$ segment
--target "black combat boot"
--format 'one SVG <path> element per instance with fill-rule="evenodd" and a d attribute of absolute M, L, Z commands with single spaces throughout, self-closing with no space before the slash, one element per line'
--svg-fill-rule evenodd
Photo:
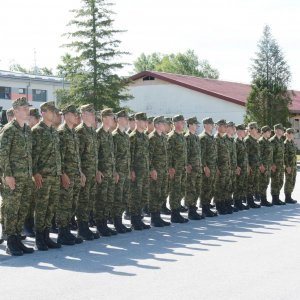
<path fill-rule="evenodd" d="M 255 193 L 254 197 L 256 201 L 261 201 L 261 194 L 257 192 L 258 193 Z"/>
<path fill-rule="evenodd" d="M 158 217 L 164 226 L 170 226 L 171 224 L 171 223 L 166 221 L 161 218 L 161 214 L 159 210 L 157 213 L 158 213 Z"/>
<path fill-rule="evenodd" d="M 225 215 L 227 214 L 227 210 L 225 206 L 225 202 L 223 201 L 220 201 L 216 202 L 216 209 L 219 215 Z"/>
<path fill-rule="evenodd" d="M 206 217 L 216 217 L 218 214 L 215 212 L 211 210 L 210 205 L 211 204 L 202 204 L 202 214 Z"/>
<path fill-rule="evenodd" d="M 75 239 L 70 237 L 68 234 L 68 228 L 66 227 L 59 227 L 59 231 L 58 235 L 57 242 L 63 245 L 75 245 Z"/>
<path fill-rule="evenodd" d="M 69 221 L 69 226 L 70 230 L 77 230 L 78 228 L 78 227 L 74 214 L 71 218 L 70 223 Z"/>
<path fill-rule="evenodd" d="M 285 193 L 285 203 L 291 204 L 295 204 L 298 202 L 296 200 L 292 199 L 291 194 L 292 193 Z"/>
<path fill-rule="evenodd" d="M 180 214 L 180 212 L 183 213 L 188 212 L 188 208 L 186 206 L 180 205 L 179 212 Z"/>
<path fill-rule="evenodd" d="M 125 220 L 131 220 L 131 216 L 128 209 L 125 209 L 124 214 L 124 216 L 123 216 Z"/>
<path fill-rule="evenodd" d="M 202 215 L 198 214 L 197 209 L 197 207 L 193 205 L 191 206 L 189 206 L 188 209 L 188 219 L 191 220 L 200 220 L 205 218 Z"/>
<path fill-rule="evenodd" d="M 7 234 L 6 236 L 5 231 L 4 224 L 1 224 L 2 230 L 1 231 L 0 240 L 0 244 L 2 244 L 6 239 L 7 241 Z"/>
<path fill-rule="evenodd" d="M 224 205 L 227 211 L 227 214 L 231 214 L 235 211 L 234 210 L 231 204 L 233 202 L 231 201 L 233 200 L 229 199 L 224 201 Z"/>
<path fill-rule="evenodd" d="M 245 205 L 243 203 L 242 198 L 238 198 L 240 199 L 235 199 L 234 202 L 234 206 L 238 208 L 239 211 L 242 211 L 247 209 Z"/>
<path fill-rule="evenodd" d="M 50 232 L 48 228 L 47 227 L 44 231 L 44 240 L 49 249 L 56 249 L 61 248 L 61 244 L 57 242 L 54 242 L 50 237 Z"/>
<path fill-rule="evenodd" d="M 161 214 L 167 215 L 171 215 L 171 210 L 167 208 L 166 203 L 166 201 L 165 201 L 162 206 L 161 209 Z"/>
<path fill-rule="evenodd" d="M 78 229 L 77 238 L 82 238 L 84 240 L 94 240 L 94 236 L 92 231 L 90 230 L 88 226 L 88 222 L 86 222 L 78 221 Z"/>
<path fill-rule="evenodd" d="M 272 195 L 272 204 L 275 205 L 279 205 L 277 206 L 282 205 L 283 205 L 287 204 L 279 199 L 279 195 Z"/>
<path fill-rule="evenodd" d="M 125 228 L 123 226 L 122 221 L 122 217 L 115 217 L 113 220 L 114 226 L 117 232 L 118 233 L 122 234 L 127 232 Z"/>
<path fill-rule="evenodd" d="M 37 249 L 41 251 L 47 251 L 48 249 L 48 247 L 46 243 L 45 244 L 44 233 L 42 232 L 36 231 L 36 235 L 35 240 Z"/>
<path fill-rule="evenodd" d="M 176 209 L 172 209 L 171 212 L 171 223 L 187 223 L 189 220 L 181 216 L 180 212 L 180 208 Z"/>
<path fill-rule="evenodd" d="M 260 198 L 261 198 L 261 204 L 260 202 L 261 206 L 270 207 L 274 205 L 268 201 L 267 202 L 267 198 L 265 194 L 264 196 L 263 193 Z"/>
<path fill-rule="evenodd" d="M 8 235 L 7 240 L 6 253 L 13 256 L 21 256 L 23 255 L 23 251 L 22 250 L 19 246 L 18 242 L 17 235 Z"/>
<path fill-rule="evenodd" d="M 111 233 L 107 225 L 107 224 L 106 220 L 100 220 L 98 221 L 97 222 L 97 229 L 100 235 L 100 236 L 107 237 L 111 236 Z"/>
<path fill-rule="evenodd" d="M 151 215 L 149 209 L 149 205 L 145 205 L 145 206 L 142 211 L 143 216 L 146 217 L 150 217 Z"/>
<path fill-rule="evenodd" d="M 157 212 L 152 212 L 151 215 L 151 226 L 154 227 L 164 227 L 164 225 L 160 218 L 159 217 L 159 213 Z"/>
<path fill-rule="evenodd" d="M 17 235 L 17 243 L 18 247 L 22 250 L 24 254 L 30 254 L 34 252 L 34 248 L 28 247 L 22 243 L 21 236 L 22 235 Z"/>
<path fill-rule="evenodd" d="M 74 239 L 75 243 L 75 244 L 79 244 L 83 243 L 83 238 L 82 238 L 79 236 L 77 235 L 76 237 L 73 233 L 72 235 L 70 227 L 69 225 L 67 232 L 67 234 L 70 239 Z M 76 227 L 78 227 L 77 225 L 76 223 Z M 99 237 L 100 239 L 100 234 Z"/>
<path fill-rule="evenodd" d="M 28 237 L 33 237 L 31 238 L 35 237 L 34 226 L 34 219 L 33 217 L 30 217 L 26 218 L 26 219 L 24 223 L 23 230 L 24 235 Z"/>
<path fill-rule="evenodd" d="M 135 230 L 139 230 L 137 231 L 143 230 L 143 226 L 140 224 L 139 219 L 141 217 L 137 216 L 131 216 L 131 220 L 132 228 Z"/>
<path fill-rule="evenodd" d="M 58 227 L 56 221 L 56 215 L 55 213 L 51 221 L 51 226 L 49 232 L 54 233 L 58 233 Z"/>
<path fill-rule="evenodd" d="M 247 202 L 250 208 L 260 208 L 260 205 L 255 203 L 255 202 L 252 195 L 248 195 L 247 198 Z"/>
<path fill-rule="evenodd" d="M 140 223 L 140 225 L 141 225 L 143 229 L 150 229 L 151 227 L 151 226 L 146 224 L 142 221 L 142 217 L 139 217 L 138 219 Z"/>

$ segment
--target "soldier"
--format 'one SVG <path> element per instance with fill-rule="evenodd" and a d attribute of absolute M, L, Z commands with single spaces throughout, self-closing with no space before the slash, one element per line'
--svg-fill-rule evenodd
<path fill-rule="evenodd" d="M 189 220 L 180 215 L 181 200 L 184 195 L 184 186 L 186 178 L 187 166 L 187 148 L 186 141 L 184 137 L 183 132 L 185 125 L 184 117 L 181 115 L 177 115 L 173 117 L 174 128 L 175 129 L 168 134 L 168 169 L 170 184 L 170 195 L 169 199 L 171 208 L 171 223 L 185 223 Z"/>
<path fill-rule="evenodd" d="M 145 113 L 140 112 L 135 114 L 136 126 L 135 130 L 130 134 L 131 164 L 131 187 L 130 210 L 132 227 L 136 230 L 148 229 L 152 226 L 144 224 L 141 219 L 141 212 L 143 207 L 148 204 L 149 200 L 149 141 L 148 136 L 144 133 L 147 127 L 147 117 Z"/>
<path fill-rule="evenodd" d="M 234 205 L 240 210 L 244 210 L 249 209 L 249 206 L 243 204 L 243 200 L 245 200 L 247 195 L 247 185 L 248 163 L 248 158 L 247 149 L 244 140 L 246 134 L 245 129 L 245 125 L 241 124 L 236 126 L 237 136 L 235 140 L 237 167 L 235 172 L 236 178 L 233 197 L 234 201 Z"/>
<path fill-rule="evenodd" d="M 53 127 L 56 129 L 58 129 L 59 125 L 60 126 L 62 122 L 62 112 L 57 108 L 55 108 L 55 114 L 53 122 Z"/>
<path fill-rule="evenodd" d="M 135 118 L 134 114 L 132 115 L 130 115 L 129 118 L 129 128 L 127 132 L 128 135 L 135 130 L 136 125 Z"/>
<path fill-rule="evenodd" d="M 13 108 L 11 108 L 6 111 L 6 115 L 7 121 L 8 123 L 14 120 L 14 113 Z"/>
<path fill-rule="evenodd" d="M 147 120 L 148 122 L 146 134 L 149 136 L 150 134 L 154 129 L 154 124 L 153 120 L 154 122 L 154 117 L 152 116 L 150 117 L 148 117 Z"/>
<path fill-rule="evenodd" d="M 261 163 L 260 156 L 259 145 L 257 141 L 258 133 L 257 134 L 258 127 L 256 122 L 252 122 L 248 124 L 248 136 L 244 139 L 247 150 L 248 155 L 249 171 L 247 183 L 247 202 L 250 208 L 260 208 L 260 205 L 255 203 L 254 198 L 255 193 L 258 189 L 259 179 L 259 173 L 264 171 L 264 167 Z"/>
<path fill-rule="evenodd" d="M 262 136 L 259 138 L 258 143 L 259 145 L 261 162 L 264 167 L 262 171 L 260 172 L 259 177 L 259 188 L 260 192 L 261 206 L 264 206 L 269 207 L 273 205 L 271 203 L 267 201 L 267 190 L 270 180 L 271 172 L 271 168 L 273 152 L 272 146 L 269 139 L 271 134 L 271 128 L 268 126 L 264 126 L 261 128 Z"/>
<path fill-rule="evenodd" d="M 284 143 L 282 139 L 283 132 L 284 128 L 283 128 L 282 124 L 276 124 L 274 127 L 275 134 L 270 140 L 273 150 L 273 159 L 271 167 L 271 189 L 272 201 L 274 205 L 285 205 L 285 202 L 281 201 L 279 198 L 280 191 L 283 185 L 284 175 Z"/>
<path fill-rule="evenodd" d="M 7 236 L 7 242 L 6 253 L 15 256 L 20 256 L 24 253 L 33 253 L 34 249 L 25 246 L 21 241 L 21 232 L 28 210 L 30 203 L 30 198 L 32 186 L 32 140 L 30 128 L 26 125 L 29 115 L 29 103 L 25 97 L 17 99 L 13 103 L 14 120 L 10 121 L 3 129 L 0 136 L 0 167 L 4 183 L 2 196 L 4 204 L 4 229 Z"/>
<path fill-rule="evenodd" d="M 150 133 L 149 138 L 149 155 L 150 177 L 150 197 L 149 206 L 151 214 L 151 226 L 156 227 L 161 227 L 170 225 L 170 223 L 163 220 L 160 215 L 160 210 L 162 206 L 166 199 L 166 195 L 168 172 L 167 141 L 163 133 L 164 132 L 165 120 L 163 116 L 158 117 L 154 118 L 154 130 Z"/>
<path fill-rule="evenodd" d="M 98 183 L 97 188 L 95 206 L 95 215 L 94 215 L 99 233 L 103 236 L 107 236 L 116 235 L 118 231 L 110 229 L 107 225 L 107 221 L 112 215 L 113 204 L 114 198 L 114 189 L 115 183 L 117 183 L 119 179 L 119 175 L 115 172 L 115 160 L 114 153 L 113 138 L 111 133 L 110 128 L 113 124 L 114 115 L 111 109 L 108 108 L 101 111 L 102 126 L 97 129 L 98 155 L 98 171 L 101 175 L 102 179 L 101 183 Z"/>
<path fill-rule="evenodd" d="M 294 204 L 298 202 L 294 199 L 293 200 L 291 195 L 294 189 L 296 180 L 297 170 L 297 148 L 294 142 L 294 133 L 295 133 L 294 129 L 290 128 L 289 127 L 286 131 L 286 139 L 284 143 L 285 152 L 284 153 L 285 175 L 285 183 L 284 187 L 285 197 L 285 202 L 287 203 Z"/>
<path fill-rule="evenodd" d="M 36 108 L 30 108 L 30 113 L 28 123 L 29 127 L 32 128 L 37 124 L 38 124 L 41 118 L 41 116 L 39 110 Z"/>
<path fill-rule="evenodd" d="M 54 101 L 42 103 L 40 107 L 43 119 L 36 125 L 32 128 L 33 148 L 32 152 L 33 164 L 33 175 L 35 183 L 36 193 L 35 227 L 36 231 L 36 245 L 39 250 L 44 251 L 49 249 L 47 248 L 60 248 L 62 245 L 51 240 L 49 235 L 50 231 L 51 221 L 54 215 L 59 198 L 61 171 L 61 158 L 59 146 L 59 137 L 57 132 L 53 125 L 57 108 L 56 109 Z"/>
<path fill-rule="evenodd" d="M 187 176 L 185 194 L 185 201 L 188 207 L 188 218 L 191 220 L 199 220 L 205 218 L 197 212 L 197 201 L 200 193 L 199 192 L 202 172 L 201 157 L 200 139 L 196 134 L 199 122 L 196 117 L 192 117 L 187 120 L 188 131 L 185 136 L 187 147 Z"/>
<path fill-rule="evenodd" d="M 114 152 L 116 173 L 119 175 L 119 180 L 115 185 L 114 200 L 113 211 L 114 225 L 118 233 L 122 233 L 131 232 L 131 228 L 126 227 L 122 222 L 122 215 L 124 211 L 125 211 L 129 204 L 130 180 L 130 142 L 128 134 L 126 134 L 126 130 L 128 126 L 128 113 L 124 110 L 120 110 L 116 115 L 117 123 L 117 127 L 112 133 L 114 145 Z"/>
<path fill-rule="evenodd" d="M 202 214 L 206 217 L 213 217 L 218 215 L 210 209 L 211 200 L 212 200 L 214 192 L 214 186 L 216 175 L 217 154 L 217 150 L 216 141 L 213 136 L 214 123 L 212 118 L 206 118 L 201 122 L 203 122 L 204 130 L 199 136 L 201 148 L 201 161 L 203 169 L 201 182 L 200 197 L 201 204 L 202 210 Z"/>
<path fill-rule="evenodd" d="M 79 150 L 81 161 L 81 172 L 85 175 L 86 179 L 85 185 L 80 188 L 78 203 L 76 214 L 78 226 L 78 236 L 86 240 L 91 240 L 99 238 L 99 232 L 95 233 L 89 229 L 88 223 L 90 215 L 94 210 L 94 205 L 96 189 L 96 180 L 100 183 L 102 179 L 100 174 L 97 171 L 98 159 L 97 136 L 96 132 L 92 125 L 95 123 L 95 110 L 93 104 L 81 105 L 80 109 L 82 121 L 75 129 L 77 135 L 79 140 Z"/>
<path fill-rule="evenodd" d="M 222 119 L 217 122 L 217 133 L 215 136 L 217 151 L 217 158 L 216 162 L 217 168 L 215 186 L 214 200 L 216 205 L 217 212 L 221 215 L 227 214 L 231 214 L 233 211 L 230 200 L 226 199 L 227 187 L 230 182 L 231 169 L 230 152 L 228 145 L 225 139 L 225 135 L 227 126 L 226 120 Z"/>
<path fill-rule="evenodd" d="M 71 245 L 78 244 L 83 242 L 82 238 L 76 237 L 70 232 L 69 223 L 76 210 L 80 188 L 81 186 L 84 187 L 86 178 L 85 177 L 81 170 L 81 164 L 79 152 L 79 140 L 75 132 L 74 128 L 77 122 L 77 117 L 78 111 L 74 105 L 69 105 L 62 110 L 64 117 L 64 123 L 60 126 L 58 130 L 60 141 L 60 147 L 62 171 L 61 181 L 60 196 L 57 211 L 57 220 L 59 228 L 58 237 L 58 242 L 63 245 Z"/>

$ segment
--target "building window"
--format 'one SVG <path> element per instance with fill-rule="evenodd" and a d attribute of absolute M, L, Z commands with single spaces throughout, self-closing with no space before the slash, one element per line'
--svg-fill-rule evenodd
<path fill-rule="evenodd" d="M 155 80 L 156 79 L 152 76 L 145 76 L 144 78 L 143 76 L 143 81 Z"/>
<path fill-rule="evenodd" d="M 34 89 L 32 91 L 32 99 L 33 101 L 42 102 L 46 102 L 47 100 L 47 92 L 46 90 Z"/>
<path fill-rule="evenodd" d="M 19 88 L 18 91 L 19 94 L 25 94 L 25 88 Z"/>
<path fill-rule="evenodd" d="M 3 99 L 11 99 L 11 88 L 9 87 L 1 87 L 0 85 L 0 98 Z"/>

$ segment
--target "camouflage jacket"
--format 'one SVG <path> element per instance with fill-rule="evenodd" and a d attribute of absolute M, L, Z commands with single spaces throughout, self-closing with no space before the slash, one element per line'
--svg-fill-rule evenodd
<path fill-rule="evenodd" d="M 196 172 L 200 172 L 202 170 L 201 161 L 201 149 L 200 140 L 198 136 L 189 132 L 185 133 L 185 137 L 187 145 L 187 164 L 192 166 L 192 170 Z"/>
<path fill-rule="evenodd" d="M 261 162 L 265 167 L 270 167 L 272 163 L 273 159 L 273 149 L 270 140 L 266 139 L 263 137 L 261 137 L 258 141 L 259 146 L 260 150 L 260 154 Z"/>
<path fill-rule="evenodd" d="M 45 176 L 57 176 L 61 175 L 61 163 L 60 144 L 59 137 L 58 133 L 56 129 L 52 127 L 48 127 L 42 120 L 32 128 L 32 151 L 33 171 L 33 175 L 38 173 Z"/>
<path fill-rule="evenodd" d="M 126 172 L 129 176 L 130 170 L 130 142 L 128 134 L 126 132 L 122 132 L 118 129 L 117 129 L 112 132 L 114 146 L 115 168 L 117 173 L 122 173 L 126 174 Z"/>
<path fill-rule="evenodd" d="M 286 139 L 284 143 L 284 159 L 285 167 L 296 167 L 297 165 L 297 148 L 293 140 L 290 141 Z"/>
<path fill-rule="evenodd" d="M 186 141 L 183 134 L 179 134 L 174 130 L 168 134 L 168 168 L 173 168 L 177 169 L 182 170 L 187 166 L 187 148 Z"/>
<path fill-rule="evenodd" d="M 14 120 L 6 125 L 2 130 L 0 136 L 0 167 L 3 173 L 3 176 L 24 177 L 32 176 L 32 136 L 30 128 L 26 125 L 22 128 L 16 120 Z"/>
<path fill-rule="evenodd" d="M 231 166 L 230 152 L 225 136 L 221 136 L 218 134 L 216 134 L 215 137 L 217 148 L 217 167 L 222 167 Z"/>
<path fill-rule="evenodd" d="M 201 148 L 201 162 L 204 168 L 206 166 L 210 168 L 212 167 L 216 167 L 217 161 L 217 148 L 216 141 L 213 136 L 206 133 L 207 132 L 202 132 L 199 136 Z"/>
<path fill-rule="evenodd" d="M 236 138 L 235 141 L 236 152 L 237 162 L 237 166 L 241 168 L 247 168 L 248 166 L 248 155 L 246 146 L 243 140 Z"/>
<path fill-rule="evenodd" d="M 150 170 L 155 170 L 158 172 L 167 172 L 168 164 L 168 163 L 167 140 L 164 134 L 159 135 L 155 129 L 154 131 L 150 133 L 149 138 L 149 162 Z"/>
<path fill-rule="evenodd" d="M 79 151 L 81 159 L 81 168 L 83 173 L 87 176 L 94 176 L 96 175 L 98 160 L 97 137 L 96 131 L 93 127 L 89 127 L 82 123 L 75 128 L 75 131 L 79 140 Z"/>
<path fill-rule="evenodd" d="M 281 138 L 279 139 L 275 134 L 271 139 L 270 137 L 270 142 L 272 146 L 273 150 L 273 164 L 278 165 L 283 165 L 284 163 L 284 142 Z"/>
<path fill-rule="evenodd" d="M 252 167 L 256 167 L 260 165 L 261 163 L 259 146 L 258 141 L 250 135 L 248 135 L 244 140 L 247 150 L 248 154 L 248 158 L 249 166 Z"/>
<path fill-rule="evenodd" d="M 129 136 L 130 140 L 131 162 L 131 168 L 130 166 L 131 171 L 137 171 L 148 172 L 149 170 L 149 140 L 148 136 L 144 133 L 139 132 L 138 130 L 134 130 Z"/>
<path fill-rule="evenodd" d="M 78 175 L 81 171 L 81 163 L 79 151 L 79 140 L 75 131 L 75 129 L 70 129 L 65 122 L 59 127 L 58 132 L 60 140 L 61 164 L 62 162 L 62 173 L 66 173 L 68 175 Z"/>
<path fill-rule="evenodd" d="M 228 137 L 230 136 L 225 135 L 225 140 L 227 143 L 230 153 L 230 158 L 231 166 L 234 170 L 236 168 L 237 164 L 236 149 L 236 145 L 233 137 Z"/>

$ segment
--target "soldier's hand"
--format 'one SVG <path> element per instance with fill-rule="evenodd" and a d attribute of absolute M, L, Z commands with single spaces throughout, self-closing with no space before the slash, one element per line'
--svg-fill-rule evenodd
<path fill-rule="evenodd" d="M 131 174 L 131 180 L 133 183 L 136 179 L 136 175 L 134 171 L 132 171 Z"/>
<path fill-rule="evenodd" d="M 152 180 L 157 180 L 157 171 L 156 170 L 152 170 L 150 173 L 150 176 Z"/>
<path fill-rule="evenodd" d="M 33 176 L 35 181 L 35 185 L 37 189 L 40 189 L 42 186 L 43 180 L 41 174 L 38 173 Z"/>
<path fill-rule="evenodd" d="M 276 165 L 274 164 L 272 164 L 271 169 L 273 173 L 276 172 Z"/>
<path fill-rule="evenodd" d="M 101 184 L 102 182 L 102 178 L 103 180 L 104 176 L 100 171 L 97 171 L 96 176 L 96 180 L 98 184 Z"/>
<path fill-rule="evenodd" d="M 68 189 L 71 183 L 69 178 L 67 174 L 63 173 L 61 177 L 62 185 L 64 189 Z"/>
<path fill-rule="evenodd" d="M 169 168 L 169 172 L 168 170 L 170 178 L 173 178 L 176 172 L 177 171 L 173 168 Z"/>
<path fill-rule="evenodd" d="M 119 181 L 119 177 L 120 178 L 118 173 L 115 173 L 114 177 L 114 181 L 116 185 Z"/>
<path fill-rule="evenodd" d="M 265 172 L 265 168 L 264 165 L 260 165 L 259 168 L 261 173 L 264 173 Z"/>
<path fill-rule="evenodd" d="M 292 168 L 290 167 L 286 167 L 286 170 L 288 174 L 291 174 Z"/>
<path fill-rule="evenodd" d="M 16 182 L 15 183 L 15 178 L 11 176 L 6 176 L 5 178 L 5 182 L 9 187 L 11 190 L 15 190 Z"/>
<path fill-rule="evenodd" d="M 240 176 L 241 172 L 241 168 L 239 167 L 237 167 L 236 170 L 236 175 Z"/>
<path fill-rule="evenodd" d="M 84 187 L 86 182 L 86 177 L 81 171 L 80 177 L 80 181 L 81 187 Z"/>
<path fill-rule="evenodd" d="M 206 177 L 210 177 L 210 170 L 206 165 L 204 168 L 204 172 Z"/>
<path fill-rule="evenodd" d="M 187 165 L 186 170 L 188 174 L 189 172 L 189 175 L 192 171 L 192 166 L 191 165 Z"/>

